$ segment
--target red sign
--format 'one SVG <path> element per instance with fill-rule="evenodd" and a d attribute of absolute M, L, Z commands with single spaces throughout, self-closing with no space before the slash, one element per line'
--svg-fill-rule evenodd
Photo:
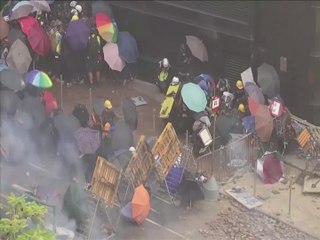
<path fill-rule="evenodd" d="M 212 111 L 216 113 L 216 111 L 217 113 L 220 105 L 220 98 L 217 96 L 216 95 L 213 99 L 212 97 L 211 106 Z"/>

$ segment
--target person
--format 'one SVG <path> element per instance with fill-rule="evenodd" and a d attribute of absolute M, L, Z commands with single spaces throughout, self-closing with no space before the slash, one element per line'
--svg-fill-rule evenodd
<path fill-rule="evenodd" d="M 236 107 L 239 107 L 239 104 L 242 103 L 246 103 L 247 101 L 247 97 L 245 92 L 244 87 L 242 80 L 238 80 L 236 83 L 236 87 L 234 93 L 234 101 L 233 105 Z"/>
<path fill-rule="evenodd" d="M 157 79 L 156 84 L 161 92 L 164 93 L 166 93 L 167 89 L 168 89 L 169 83 L 168 79 L 170 79 L 169 73 L 170 67 L 171 67 L 169 62 L 167 58 L 165 58 L 159 62 L 158 78 Z"/>
<path fill-rule="evenodd" d="M 83 104 L 76 104 L 73 110 L 72 115 L 78 119 L 80 123 L 80 126 L 85 127 L 87 127 L 89 120 L 89 113 L 85 105 Z"/>
<path fill-rule="evenodd" d="M 61 69 L 61 44 L 62 38 L 65 33 L 62 25 L 60 24 L 59 24 L 56 29 L 56 30 L 52 35 L 52 40 L 53 44 L 52 48 L 54 57 L 53 72 L 53 74 L 52 79 L 58 82 L 60 81 L 60 77 L 59 77 L 62 72 Z"/>
<path fill-rule="evenodd" d="M 108 123 L 107 123 L 103 126 L 102 131 L 102 137 L 101 141 L 100 146 L 97 151 L 97 155 L 102 157 L 106 159 L 110 159 L 113 155 L 112 147 L 111 132 L 111 125 Z"/>
<path fill-rule="evenodd" d="M 6 60 L 7 58 L 7 57 L 9 50 L 9 42 L 8 37 L 5 37 L 5 38 L 1 40 L 0 52 L 1 56 L 0 60 L 0 64 L 8 65 Z"/>
<path fill-rule="evenodd" d="M 111 127 L 111 131 L 112 130 L 118 118 L 113 110 L 112 104 L 110 100 L 107 99 L 104 104 L 104 109 L 101 115 L 102 126 L 103 125 L 104 127 L 106 123 L 109 123 Z"/>
<path fill-rule="evenodd" d="M 75 9 L 71 9 L 71 14 L 72 16 L 70 21 L 74 21 L 79 20 L 78 13 L 79 12 Z"/>
<path fill-rule="evenodd" d="M 93 25 L 91 29 L 91 33 L 89 37 L 88 52 L 86 59 L 86 68 L 88 76 L 90 87 L 92 87 L 94 83 L 94 73 L 95 75 L 96 84 L 100 82 L 100 74 L 101 64 L 103 60 L 103 54 L 101 46 L 101 40 L 99 35 L 95 26 Z"/>
<path fill-rule="evenodd" d="M 222 96 L 225 91 L 230 92 L 230 87 L 228 79 L 220 78 L 217 84 L 216 91 L 216 96 L 222 97 Z"/>
<path fill-rule="evenodd" d="M 178 71 L 180 79 L 181 82 L 188 80 L 186 79 L 189 75 L 190 71 L 190 66 L 192 58 L 192 55 L 190 50 L 186 43 L 185 42 L 181 44 L 180 47 L 178 55 L 177 64 L 178 62 Z"/>

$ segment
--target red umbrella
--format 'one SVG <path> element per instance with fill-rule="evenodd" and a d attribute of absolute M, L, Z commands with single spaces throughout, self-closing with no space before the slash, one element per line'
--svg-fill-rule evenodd
<path fill-rule="evenodd" d="M 37 24 L 37 20 L 34 18 L 30 16 L 22 18 L 21 18 L 18 20 L 21 28 L 21 30 L 24 34 L 28 36 L 30 29 L 34 26 L 32 25 Z"/>
<path fill-rule="evenodd" d="M 250 112 L 252 115 L 256 115 L 254 114 L 256 113 L 258 109 L 260 104 L 252 97 L 249 96 L 248 99 L 248 103 Z"/>
<path fill-rule="evenodd" d="M 271 115 L 268 107 L 264 105 L 260 105 L 254 116 L 255 116 L 255 120 L 256 130 L 257 134 L 261 141 L 262 142 L 268 142 L 270 139 L 272 134 L 273 128 L 273 119 Z"/>

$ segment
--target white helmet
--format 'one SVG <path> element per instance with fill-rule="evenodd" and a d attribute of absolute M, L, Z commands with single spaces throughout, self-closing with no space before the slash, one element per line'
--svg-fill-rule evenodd
<path fill-rule="evenodd" d="M 80 14 L 82 11 L 82 6 L 80 5 L 76 5 L 75 8 Z"/>
<path fill-rule="evenodd" d="M 167 58 L 164 58 L 163 61 L 163 67 L 165 67 L 165 68 L 169 66 L 169 62 Z"/>
<path fill-rule="evenodd" d="M 179 78 L 177 77 L 173 77 L 171 84 L 174 85 L 178 84 L 179 82 Z"/>
<path fill-rule="evenodd" d="M 78 11 L 77 10 L 73 8 L 72 10 L 71 8 L 71 14 L 74 15 L 78 15 Z"/>
<path fill-rule="evenodd" d="M 77 4 L 77 1 L 71 1 L 70 3 L 70 7 L 74 8 Z"/>

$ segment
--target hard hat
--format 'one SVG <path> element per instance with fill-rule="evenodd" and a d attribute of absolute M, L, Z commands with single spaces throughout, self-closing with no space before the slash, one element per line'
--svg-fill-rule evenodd
<path fill-rule="evenodd" d="M 73 8 L 73 10 L 72 8 L 70 12 L 72 13 L 70 14 L 77 15 L 78 13 L 78 11 L 77 10 Z"/>
<path fill-rule="evenodd" d="M 169 66 L 169 62 L 167 58 L 164 58 L 163 61 L 163 65 L 164 67 L 168 67 Z"/>
<path fill-rule="evenodd" d="M 103 131 L 108 132 L 109 132 L 111 127 L 110 125 L 111 124 L 107 122 L 107 124 L 106 122 L 103 128 Z"/>
<path fill-rule="evenodd" d="M 241 103 L 240 105 L 239 103 L 238 110 L 243 113 L 245 112 L 245 108 L 244 104 Z"/>
<path fill-rule="evenodd" d="M 179 78 L 177 77 L 173 77 L 171 84 L 174 85 L 178 84 L 179 82 Z"/>
<path fill-rule="evenodd" d="M 76 5 L 75 8 L 80 14 L 82 11 L 82 6 L 80 5 Z"/>
<path fill-rule="evenodd" d="M 77 4 L 77 1 L 71 1 L 70 3 L 70 7 L 74 8 Z"/>
<path fill-rule="evenodd" d="M 239 79 L 236 83 L 236 87 L 239 89 L 243 89 L 244 85 L 243 87 L 243 82 L 240 80 Z"/>
<path fill-rule="evenodd" d="M 104 107 L 108 109 L 111 109 L 112 107 L 111 101 L 110 100 L 106 100 L 104 103 Z"/>

